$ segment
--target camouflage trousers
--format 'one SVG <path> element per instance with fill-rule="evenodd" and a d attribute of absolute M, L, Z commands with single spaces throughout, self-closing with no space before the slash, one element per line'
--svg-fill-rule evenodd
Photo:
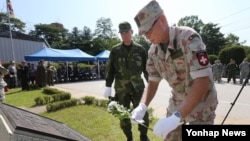
<path fill-rule="evenodd" d="M 124 106 L 125 107 L 130 109 L 130 105 L 132 102 L 133 108 L 136 108 L 138 106 L 142 96 L 143 91 L 139 92 L 132 91 L 129 93 L 118 93 L 116 92 L 115 96 L 115 100 L 119 102 L 118 103 Z M 120 126 L 123 131 L 123 132 L 126 136 L 128 140 L 133 140 L 132 127 L 130 119 L 125 119 L 120 121 Z M 138 125 L 138 129 L 140 133 L 140 138 L 147 138 L 147 133 L 148 129 L 143 126 L 139 124 Z M 146 113 L 143 119 L 144 119 L 145 123 L 144 123 L 147 127 L 149 124 L 149 115 L 147 111 Z"/>

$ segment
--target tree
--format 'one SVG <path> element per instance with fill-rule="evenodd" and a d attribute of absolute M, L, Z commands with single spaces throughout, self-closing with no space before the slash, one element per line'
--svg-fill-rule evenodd
<path fill-rule="evenodd" d="M 226 41 L 226 47 L 231 47 L 235 46 L 240 45 L 239 41 L 239 37 L 231 33 L 230 34 L 229 33 L 225 39 Z"/>
<path fill-rule="evenodd" d="M 53 23 L 49 24 L 38 24 L 33 26 L 35 26 L 35 30 L 31 30 L 29 33 L 29 35 L 33 35 L 32 36 L 45 38 L 47 40 L 51 47 L 58 48 L 63 48 L 68 47 L 68 44 L 65 44 L 65 41 L 67 36 L 68 30 L 64 28 L 62 24 L 56 23 Z"/>
<path fill-rule="evenodd" d="M 198 32 L 199 34 L 200 32 L 200 31 L 204 25 L 204 22 L 203 24 L 202 20 L 199 19 L 198 16 L 191 15 L 193 16 L 187 16 L 183 18 L 180 19 L 177 25 L 180 26 L 187 26 L 192 28 Z"/>
<path fill-rule="evenodd" d="M 214 64 L 215 60 L 219 59 L 218 58 L 218 56 L 216 55 L 210 55 L 208 56 L 209 58 L 210 64 Z"/>
<path fill-rule="evenodd" d="M 97 38 L 94 38 L 92 42 L 93 46 L 91 50 L 92 54 L 97 54 L 102 51 L 105 50 L 111 50 L 113 46 L 121 42 L 121 40 L 120 39 L 115 37 L 115 38 L 106 39 L 106 41 L 103 41 L 103 39 L 99 37 L 95 37 Z"/>
<path fill-rule="evenodd" d="M 74 48 L 78 48 L 87 53 L 90 53 L 91 51 L 92 46 L 93 46 L 92 42 L 92 38 L 93 36 L 91 32 L 90 28 L 89 28 L 85 26 L 84 26 L 83 30 L 80 30 L 76 27 L 73 28 L 71 33 L 68 33 L 67 43 L 70 45 L 67 47 Z"/>
<path fill-rule="evenodd" d="M 208 54 L 218 54 L 220 50 L 224 47 L 225 43 L 224 35 L 220 32 L 220 28 L 216 26 L 218 25 L 216 24 L 211 23 L 205 24 L 198 18 L 198 16 L 187 16 L 185 17 L 180 19 L 178 23 L 178 26 L 187 26 L 192 28 L 198 32 L 201 36 L 203 40 L 207 47 L 207 50 Z"/>
<path fill-rule="evenodd" d="M 81 38 L 84 40 L 90 40 L 94 37 L 93 36 L 91 32 L 91 29 L 85 26 L 84 25 L 83 31 L 81 35 Z"/>
<path fill-rule="evenodd" d="M 230 34 L 229 33 L 225 39 L 226 41 L 226 48 L 236 48 L 234 47 L 238 48 L 240 47 L 244 49 L 245 54 L 242 56 L 248 56 L 246 55 L 250 54 L 250 46 L 246 46 L 239 42 L 239 37 L 231 33 Z"/>
<path fill-rule="evenodd" d="M 70 48 L 78 48 L 80 45 L 82 41 L 82 39 L 80 35 L 81 33 L 80 29 L 79 31 L 77 27 L 75 27 L 73 28 L 71 33 L 68 33 L 68 43 Z"/>
<path fill-rule="evenodd" d="M 92 41 L 92 46 L 91 52 L 96 54 L 100 52 L 101 51 L 105 50 L 109 50 L 116 44 L 120 42 L 120 40 L 115 32 L 115 30 L 111 28 L 113 27 L 111 20 L 108 18 L 101 17 L 101 18 L 97 20 L 96 25 L 97 29 L 95 30 L 94 37 Z"/>
<path fill-rule="evenodd" d="M 242 46 L 245 50 L 246 55 L 250 55 L 250 46 Z"/>
<path fill-rule="evenodd" d="M 80 49 L 90 54 L 93 52 L 91 52 L 93 45 L 92 41 L 93 35 L 91 32 L 91 29 L 85 26 L 84 26 L 83 30 L 80 34 L 81 40 L 81 46 L 79 46 Z"/>
<path fill-rule="evenodd" d="M 220 28 L 216 26 L 218 25 L 217 24 L 209 23 L 204 25 L 201 31 L 201 36 L 206 46 L 208 54 L 215 54 L 219 55 L 218 54 L 223 47 L 225 46 L 225 42 L 224 35 L 220 32 Z"/>
<path fill-rule="evenodd" d="M 143 36 L 141 36 L 137 34 L 136 33 L 133 37 L 133 40 L 138 43 L 140 44 L 145 48 L 146 52 L 149 50 L 151 44 L 149 40 L 148 40 Z"/>
<path fill-rule="evenodd" d="M 10 18 L 11 31 L 15 31 L 23 33 L 26 31 L 24 29 L 26 24 L 20 20 L 16 18 Z M 9 28 L 8 17 L 6 13 L 0 13 L 0 31 L 3 30 L 1 31 L 9 30 Z"/>
<path fill-rule="evenodd" d="M 113 29 L 112 28 L 113 25 L 112 22 L 110 18 L 106 18 L 102 17 L 101 18 L 97 20 L 96 25 L 95 35 L 96 37 L 100 37 L 104 39 L 112 38 L 116 36 L 118 35 L 116 33 L 115 35 L 115 30 Z"/>
<path fill-rule="evenodd" d="M 228 64 L 230 60 L 230 59 L 234 59 L 236 63 L 236 64 L 240 64 L 242 62 L 243 58 L 247 57 L 246 56 L 245 51 L 243 47 L 228 47 L 230 48 L 225 48 L 221 50 L 219 54 L 219 58 L 223 64 Z"/>

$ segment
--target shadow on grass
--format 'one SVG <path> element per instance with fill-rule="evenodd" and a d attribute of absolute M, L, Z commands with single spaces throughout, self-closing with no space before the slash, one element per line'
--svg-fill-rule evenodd
<path fill-rule="evenodd" d="M 23 91 L 21 89 L 19 90 L 7 92 L 5 93 L 8 95 L 17 94 Z"/>

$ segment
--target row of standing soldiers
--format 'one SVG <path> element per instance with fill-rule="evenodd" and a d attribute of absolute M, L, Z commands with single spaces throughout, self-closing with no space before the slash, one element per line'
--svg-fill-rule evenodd
<path fill-rule="evenodd" d="M 37 67 L 33 64 L 26 63 L 26 61 L 22 61 L 21 64 L 16 67 L 14 60 L 13 62 L 12 60 L 8 68 L 9 72 L 9 74 L 5 77 L 8 83 L 8 87 L 10 88 L 14 88 L 20 86 L 21 86 L 22 90 L 29 90 L 30 88 L 30 84 L 39 86 L 40 87 L 44 87 L 48 85 L 54 85 L 54 73 L 56 72 L 56 68 L 49 63 L 48 64 L 47 66 L 44 65 L 44 61 L 42 60 L 41 62 L 40 60 Z"/>
<path fill-rule="evenodd" d="M 242 62 L 238 65 L 236 64 L 234 59 L 230 59 L 230 61 L 227 65 L 223 65 L 220 61 L 221 60 L 215 60 L 215 62 L 212 66 L 214 81 L 218 81 L 219 84 L 221 81 L 221 77 L 223 76 L 227 76 L 227 83 L 229 83 L 233 78 L 233 83 L 236 84 L 236 73 L 239 69 L 240 73 L 240 84 L 242 84 L 244 79 L 245 80 L 246 80 L 250 72 L 250 64 L 247 59 L 248 58 L 244 58 Z M 245 82 L 248 83 L 248 82 L 249 81 Z"/>

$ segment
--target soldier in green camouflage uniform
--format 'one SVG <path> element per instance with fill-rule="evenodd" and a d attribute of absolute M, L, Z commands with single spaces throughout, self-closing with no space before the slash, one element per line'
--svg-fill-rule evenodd
<path fill-rule="evenodd" d="M 153 132 L 164 140 L 171 141 L 180 141 L 182 140 L 180 124 L 184 123 L 193 124 L 214 124 L 215 112 L 218 103 L 217 96 L 217 92 L 214 85 L 211 69 L 206 51 L 206 47 L 198 33 L 189 27 L 176 27 L 168 26 L 167 18 L 164 14 L 162 9 L 156 1 L 151 1 L 136 15 L 135 20 L 139 29 L 139 35 L 145 35 L 152 43 L 148 53 L 147 68 L 149 75 L 148 82 L 148 86 L 145 91 L 145 95 L 138 107 L 133 110 L 131 118 L 140 119 L 146 110 L 149 104 L 155 95 L 160 82 L 163 78 L 166 80 L 172 89 L 167 110 L 167 117 L 161 119 L 155 124 Z"/>
<path fill-rule="evenodd" d="M 134 107 L 138 106 L 140 100 L 142 96 L 145 86 L 144 82 L 141 76 L 142 76 L 142 71 L 146 80 L 147 80 L 148 74 L 146 71 L 146 63 L 147 55 L 145 49 L 139 44 L 133 41 L 132 42 L 132 37 L 133 31 L 130 24 L 127 22 L 123 22 L 119 24 L 119 31 L 121 35 L 122 39 L 122 43 L 115 45 L 112 49 L 110 53 L 109 60 L 106 67 L 106 86 L 109 91 L 110 89 L 114 80 L 115 80 L 114 88 L 115 90 L 115 100 L 120 104 L 130 109 L 130 104 L 132 103 Z M 120 121 L 120 126 L 126 136 L 128 141 L 132 141 L 133 139 L 131 128 L 132 128 L 131 124 L 130 119 L 125 119 Z M 143 127 L 144 126 L 139 125 L 140 137 L 141 141 L 148 141 L 147 132 L 147 128 Z M 144 115 L 145 125 L 149 126 L 148 113 Z M 107 92 L 109 93 L 104 94 L 105 98 L 111 95 L 111 91 Z"/>

